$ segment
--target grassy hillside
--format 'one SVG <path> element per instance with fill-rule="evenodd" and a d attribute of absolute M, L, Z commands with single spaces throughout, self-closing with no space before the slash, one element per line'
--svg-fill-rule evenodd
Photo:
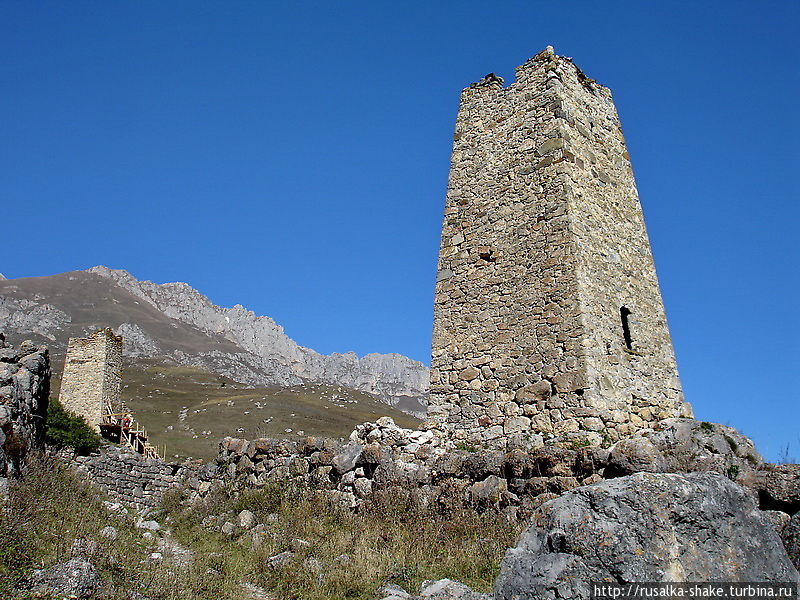
<path fill-rule="evenodd" d="M 315 435 L 331 437 L 346 437 L 356 424 L 386 415 L 392 417 L 401 426 L 414 427 L 420 422 L 415 418 L 393 409 L 367 394 L 342 387 L 318 384 L 279 389 L 245 387 L 229 379 L 192 367 L 165 364 L 154 360 L 139 360 L 128 364 L 123 373 L 123 399 L 148 431 L 152 443 L 161 449 L 166 443 L 167 457 L 190 457 L 210 459 L 216 455 L 218 440 L 227 435 L 238 437 L 293 437 L 301 435 Z M 61 365 L 55 364 L 52 394 L 57 397 L 60 383 Z"/>

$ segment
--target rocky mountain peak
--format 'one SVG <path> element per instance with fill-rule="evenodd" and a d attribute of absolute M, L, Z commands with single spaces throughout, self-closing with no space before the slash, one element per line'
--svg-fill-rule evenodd
<path fill-rule="evenodd" d="M 376 395 L 390 405 L 419 414 L 423 413 L 429 378 L 427 366 L 399 354 L 369 354 L 361 358 L 354 352 L 325 355 L 299 345 L 270 317 L 257 315 L 239 303 L 229 309 L 215 305 L 208 297 L 184 282 L 158 283 L 136 279 L 129 271 L 96 266 L 89 269 L 48 277 L 7 280 L 0 282 L 0 329 L 22 333 L 31 333 L 66 346 L 66 338 L 86 334 L 101 326 L 111 326 L 125 338 L 125 352 L 130 356 L 147 358 L 166 357 L 179 363 L 205 368 L 246 384 L 287 386 L 313 382 L 341 385 Z"/>

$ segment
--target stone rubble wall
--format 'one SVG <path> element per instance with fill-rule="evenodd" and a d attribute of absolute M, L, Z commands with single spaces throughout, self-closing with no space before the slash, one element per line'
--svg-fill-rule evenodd
<path fill-rule="evenodd" d="M 627 150 L 609 90 L 588 79 L 569 59 L 556 56 L 550 47 L 517 69 L 516 81 L 505 88 L 497 77 L 488 77 L 463 91 L 456 126 L 441 242 L 435 300 L 429 425 L 460 441 L 502 449 L 519 444 L 532 435 L 569 436 L 577 441 L 606 446 L 665 418 L 691 415 L 691 409 L 683 401 L 675 360 Z M 620 310 L 629 308 L 632 348 L 625 344 Z"/>
<path fill-rule="evenodd" d="M 30 449 L 39 447 L 43 444 L 49 396 L 50 370 L 49 353 L 47 347 L 34 345 L 29 341 L 25 341 L 16 349 L 5 342 L 4 336 L 0 332 L 0 477 L 18 474 L 25 455 Z"/>
<path fill-rule="evenodd" d="M 526 519 L 539 505 L 577 487 L 640 472 L 716 472 L 740 484 L 766 512 L 780 513 L 785 521 L 800 511 L 800 465 L 778 466 L 764 463 L 750 440 L 729 427 L 686 419 L 669 419 L 635 437 L 619 442 L 610 448 L 543 445 L 533 448 L 504 451 L 482 448 L 455 447 L 452 441 L 434 432 L 399 428 L 386 416 L 376 422 L 358 425 L 347 441 L 309 437 L 298 441 L 267 438 L 248 440 L 226 437 L 221 441 L 218 460 L 195 471 L 187 480 L 188 502 L 194 502 L 220 488 L 258 488 L 273 484 L 284 485 L 291 482 L 322 491 L 344 506 L 355 509 L 378 494 L 399 493 L 420 504 L 446 510 L 464 506 L 502 511 L 511 519 Z"/>
<path fill-rule="evenodd" d="M 122 338 L 114 334 L 113 330 L 108 328 L 99 330 L 90 336 L 83 338 L 70 338 L 65 359 L 64 371 L 60 391 L 59 400 L 66 409 L 78 415 L 85 417 L 90 424 L 99 430 L 99 425 L 102 421 L 104 402 L 113 407 L 119 405 L 121 386 L 122 351 Z"/>
<path fill-rule="evenodd" d="M 508 452 L 488 449 L 456 448 L 452 442 L 433 432 L 399 428 L 389 417 L 382 417 L 375 422 L 358 425 L 347 441 L 309 437 L 299 441 L 267 439 L 246 440 L 226 437 L 222 440 L 216 469 L 203 471 L 189 486 L 195 490 L 194 497 L 203 496 L 224 482 L 238 481 L 247 486 L 258 488 L 275 482 L 282 484 L 290 481 L 325 492 L 342 505 L 354 509 L 377 494 L 399 493 L 422 505 L 445 509 L 466 506 L 501 509 L 512 518 L 521 518 L 540 504 L 569 489 L 601 480 L 601 466 L 608 454 L 608 450 L 586 449 L 575 450 L 553 447 Z"/>
<path fill-rule="evenodd" d="M 131 450 L 119 446 L 107 445 L 97 454 L 75 457 L 74 462 L 78 472 L 85 474 L 91 482 L 95 483 L 109 495 L 111 499 L 127 507 L 137 510 L 155 509 L 159 506 L 166 491 L 179 485 L 192 473 L 191 468 L 185 464 L 169 463 L 159 460 L 146 458 Z"/>

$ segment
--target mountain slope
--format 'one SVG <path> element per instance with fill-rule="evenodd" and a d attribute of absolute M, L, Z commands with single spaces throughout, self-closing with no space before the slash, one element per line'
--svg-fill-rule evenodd
<path fill-rule="evenodd" d="M 269 317 L 259 316 L 239 305 L 229 308 L 218 307 L 202 294 L 185 283 L 158 284 L 138 280 L 125 271 L 95 267 L 86 270 L 45 277 L 0 280 L 0 329 L 49 343 L 57 361 L 62 360 L 68 337 L 85 335 L 100 327 L 112 327 L 124 337 L 125 356 L 139 358 L 164 358 L 178 364 L 192 366 L 220 374 L 247 385 L 288 387 L 310 382 L 344 386 L 377 396 L 381 401 L 404 411 L 419 414 L 423 412 L 428 381 L 428 370 L 423 364 L 398 354 L 370 354 L 360 359 L 355 353 L 323 355 L 298 345 Z"/>

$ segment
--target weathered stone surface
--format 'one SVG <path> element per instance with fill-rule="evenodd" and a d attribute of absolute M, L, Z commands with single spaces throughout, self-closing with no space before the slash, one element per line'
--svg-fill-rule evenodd
<path fill-rule="evenodd" d="M 242 510 L 237 517 L 237 525 L 242 528 L 247 529 L 251 529 L 257 524 L 257 520 L 255 516 L 251 511 L 247 510 Z"/>
<path fill-rule="evenodd" d="M 337 472 L 341 474 L 351 470 L 355 468 L 357 462 L 365 446 L 357 443 L 350 443 L 342 448 L 332 459 L 332 465 Z"/>
<path fill-rule="evenodd" d="M 378 597 L 382 600 L 411 600 L 411 595 L 405 589 L 395 584 L 387 584 L 378 589 Z"/>
<path fill-rule="evenodd" d="M 496 600 L 517 600 L 539 598 L 590 598 L 589 582 L 684 581 L 800 581 L 800 576 L 792 565 L 777 534 L 758 509 L 747 492 L 723 476 L 715 473 L 681 474 L 637 474 L 579 488 L 543 505 L 534 513 L 531 527 L 523 534 L 517 546 L 506 553 L 495 587 Z"/>
<path fill-rule="evenodd" d="M 26 591 L 34 594 L 82 599 L 89 599 L 97 597 L 102 591 L 103 587 L 101 579 L 93 565 L 83 558 L 75 558 L 46 569 L 35 571 L 26 577 L 17 587 L 18 591 Z"/>
<path fill-rule="evenodd" d="M 715 423 L 702 422 L 693 419 L 676 418 L 662 420 L 655 429 L 642 431 L 640 435 L 650 441 L 664 456 L 667 470 L 677 472 L 712 471 L 728 475 L 734 475 L 733 480 L 746 471 L 761 466 L 763 460 L 752 441 L 731 427 Z"/>
<path fill-rule="evenodd" d="M 605 471 L 606 477 L 616 477 L 628 475 L 639 472 L 664 472 L 667 466 L 666 460 L 660 451 L 646 438 L 633 438 L 619 441 L 610 449 L 609 461 Z"/>
<path fill-rule="evenodd" d="M 485 479 L 472 485 L 469 489 L 470 498 L 472 502 L 478 505 L 491 505 L 499 503 L 502 497 L 503 493 L 507 491 L 507 481 L 494 475 L 490 475 Z"/>
<path fill-rule="evenodd" d="M 59 396 L 59 401 L 67 410 L 86 418 L 87 422 L 99 431 L 105 406 L 111 406 L 114 413 L 126 412 L 120 403 L 123 338 L 116 335 L 111 328 L 99 330 L 86 338 L 70 338 L 68 345 Z"/>
<path fill-rule="evenodd" d="M 422 583 L 419 596 L 419 600 L 484 600 L 490 598 L 486 595 L 477 593 L 467 586 L 459 582 L 453 581 L 449 579 L 443 579 L 436 581 L 426 581 Z"/>
<path fill-rule="evenodd" d="M 631 166 L 610 90 L 587 78 L 568 58 L 559 57 L 549 48 L 518 68 L 515 82 L 505 88 L 495 80 L 465 88 L 457 116 L 436 281 L 429 424 L 458 440 L 504 449 L 523 445 L 538 433 L 554 436 L 585 433 L 593 443 L 610 443 L 668 417 L 691 416 L 691 408 L 684 404 L 672 347 Z"/>
<path fill-rule="evenodd" d="M 797 569 L 800 570 L 800 511 L 792 517 L 790 521 L 783 529 L 781 533 L 781 537 L 785 548 L 792 562 Z"/>
<path fill-rule="evenodd" d="M 29 341 L 23 342 L 17 350 L 13 348 L 5 342 L 4 335 L 0 331 L 0 477 L 18 474 L 28 450 L 43 445 L 49 394 L 50 372 L 49 353 L 47 347 L 37 347 Z"/>
<path fill-rule="evenodd" d="M 85 474 L 116 501 L 126 507 L 141 510 L 153 509 L 158 507 L 166 491 L 193 473 L 191 465 L 165 462 L 159 459 L 147 458 L 129 449 L 117 446 L 108 445 L 102 447 L 98 454 L 87 456 L 79 456 L 75 458 L 75 465 L 78 471 Z M 218 475 L 220 469 L 203 469 L 205 478 L 210 479 Z M 206 494 L 213 488 L 207 481 L 201 481 L 198 486 L 203 488 Z"/>
<path fill-rule="evenodd" d="M 785 464 L 783 465 L 765 465 L 763 470 L 765 474 L 763 487 L 760 491 L 762 504 L 770 508 L 777 508 L 791 514 L 800 511 L 800 464 Z"/>

